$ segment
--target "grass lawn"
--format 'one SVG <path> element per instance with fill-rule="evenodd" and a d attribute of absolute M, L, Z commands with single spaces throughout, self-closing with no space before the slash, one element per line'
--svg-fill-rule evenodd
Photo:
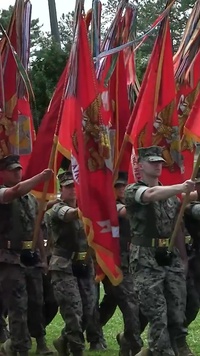
<path fill-rule="evenodd" d="M 101 355 L 110 356 L 118 356 L 118 346 L 115 337 L 118 332 L 122 331 L 122 319 L 121 314 L 119 310 L 117 310 L 114 316 L 104 328 L 104 332 L 107 342 L 108 346 L 108 350 L 103 352 L 88 352 L 88 345 L 86 345 L 86 349 L 85 354 L 87 356 L 93 356 L 93 355 L 97 356 Z M 200 356 L 200 331 L 199 333 L 200 325 L 200 312 L 199 315 L 195 321 L 191 325 L 189 330 L 188 341 L 190 347 L 193 352 L 196 356 Z M 58 314 L 51 324 L 47 327 L 47 341 L 49 346 L 53 348 L 52 341 L 60 335 L 60 332 L 63 326 L 63 322 L 59 314 Z M 33 343 L 32 355 L 34 355 L 35 347 L 35 343 Z M 146 340 L 146 336 L 144 332 L 143 338 L 144 342 Z"/>

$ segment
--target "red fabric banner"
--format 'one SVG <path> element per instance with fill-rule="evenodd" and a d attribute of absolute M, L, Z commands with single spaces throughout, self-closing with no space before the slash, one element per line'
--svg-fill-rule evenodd
<path fill-rule="evenodd" d="M 59 150 L 65 152 L 71 149 L 71 158 L 72 170 L 75 182 L 78 204 L 85 228 L 89 245 L 94 249 L 97 262 L 101 269 L 100 275 L 98 275 L 99 280 L 106 274 L 114 285 L 118 284 L 122 280 L 122 275 L 120 270 L 119 245 L 119 230 L 117 213 L 112 181 L 111 159 L 108 155 L 109 151 L 106 132 L 106 128 L 101 117 L 101 105 L 100 94 L 88 41 L 86 25 L 84 18 L 80 15 L 78 27 L 78 36 L 77 41 L 72 49 L 73 55 L 76 50 L 77 67 L 75 91 L 72 95 L 73 90 L 67 93 L 63 115 L 59 135 Z M 62 148 L 61 145 L 61 138 L 70 130 L 71 142 L 62 140 Z M 73 69 L 71 73 L 74 79 Z"/>

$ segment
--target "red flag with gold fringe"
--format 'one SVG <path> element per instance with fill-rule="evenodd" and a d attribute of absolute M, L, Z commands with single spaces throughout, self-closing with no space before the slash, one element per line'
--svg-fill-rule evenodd
<path fill-rule="evenodd" d="M 24 174 L 24 179 L 27 179 L 37 174 L 48 167 L 50 157 L 53 143 L 57 138 L 60 123 L 60 119 L 63 107 L 64 100 L 63 99 L 68 76 L 68 67 L 66 66 L 60 78 L 53 95 L 46 113 L 43 118 L 37 133 L 36 139 L 34 143 L 33 150 Z M 54 175 L 49 183 L 47 195 L 47 199 L 55 198 L 57 191 L 57 183 L 56 176 L 62 160 L 62 155 L 58 153 L 55 160 Z M 33 192 L 39 199 L 43 191 L 43 183 L 34 188 Z"/>
<path fill-rule="evenodd" d="M 137 156 L 137 148 L 157 145 L 163 147 L 163 156 L 166 161 L 165 167 L 160 181 L 165 184 L 175 184 L 185 180 L 183 162 L 183 158 L 181 154 L 179 127 L 178 116 L 176 104 L 176 94 L 174 74 L 172 45 L 168 18 L 162 24 L 156 41 L 152 53 L 135 107 L 132 114 L 133 125 L 130 134 L 130 138 L 134 147 Z"/>
<path fill-rule="evenodd" d="M 59 149 L 63 152 L 71 150 L 71 160 L 72 168 L 76 189 L 79 209 L 84 223 L 89 245 L 94 249 L 97 262 L 101 269 L 101 275 L 97 275 L 100 280 L 106 274 L 113 284 L 116 285 L 121 281 L 122 275 L 120 270 L 119 245 L 119 230 L 117 213 L 112 181 L 112 168 L 108 142 L 107 129 L 101 117 L 101 101 L 93 63 L 88 41 L 86 25 L 83 15 L 79 14 L 77 25 L 76 40 L 72 48 L 69 62 L 71 63 L 70 71 L 71 75 L 66 93 L 65 105 L 60 128 L 59 138 L 65 133 L 70 129 L 71 142 L 62 140 L 62 145 L 59 139 Z"/>

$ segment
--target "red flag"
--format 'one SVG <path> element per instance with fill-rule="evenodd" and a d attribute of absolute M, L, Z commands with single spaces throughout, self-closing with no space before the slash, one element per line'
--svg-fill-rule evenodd
<path fill-rule="evenodd" d="M 0 51 L 2 63 L 2 77 L 3 97 L 1 98 L 0 109 L 1 109 L 0 116 L 0 158 L 7 155 L 11 153 L 15 153 L 15 145 L 17 133 L 17 121 L 18 117 L 17 102 L 17 66 L 12 52 L 9 44 L 5 37 L 3 37 L 0 43 Z M 15 7 L 7 32 L 12 45 L 16 50 L 17 44 L 17 16 L 16 9 Z"/>
<path fill-rule="evenodd" d="M 54 140 L 57 140 L 57 134 L 59 129 L 60 119 L 63 107 L 64 92 L 68 75 L 68 67 L 66 66 L 63 72 L 57 85 L 53 95 L 46 113 L 43 118 L 37 134 L 33 149 L 28 165 L 24 174 L 24 179 L 27 179 L 37 174 L 48 167 L 49 161 Z M 48 188 L 47 199 L 54 198 L 57 193 L 57 186 L 56 175 L 61 162 L 62 157 L 60 153 L 57 156 L 57 160 L 55 160 L 54 176 L 50 182 Z M 43 190 L 43 184 L 41 184 L 35 188 L 34 193 L 36 196 L 40 197 Z"/>
<path fill-rule="evenodd" d="M 102 270 L 109 278 L 113 284 L 117 284 L 121 281 L 122 275 L 119 267 L 120 263 L 119 256 L 119 232 L 118 221 L 112 181 L 111 159 L 105 159 L 108 142 L 104 141 L 109 138 L 105 133 L 106 128 L 103 124 L 100 113 L 100 108 L 101 102 L 92 59 L 87 36 L 87 31 L 84 19 L 81 14 L 78 20 L 77 42 L 73 45 L 71 53 L 72 57 L 76 52 L 76 61 L 69 60 L 72 64 L 70 72 L 74 80 L 74 74 L 76 81 L 73 88 L 69 84 L 65 105 L 65 109 L 59 136 L 61 135 L 61 128 L 65 127 L 71 130 L 71 155 L 72 169 L 75 181 L 78 203 L 84 224 L 88 240 L 89 245 L 94 249 L 97 261 Z M 74 73 L 75 68 L 73 63 L 77 63 L 77 71 Z M 67 147 L 62 147 L 62 151 L 69 148 L 66 142 Z M 66 120 L 66 126 L 62 123 Z"/>
<path fill-rule="evenodd" d="M 35 133 L 32 116 L 29 101 L 24 97 L 20 99 L 18 99 L 18 119 L 19 133 L 18 137 L 19 141 L 18 145 L 20 150 L 20 162 L 22 166 L 24 171 L 25 171 L 28 165 L 29 159 L 30 159 L 34 141 L 35 141 Z"/>
<path fill-rule="evenodd" d="M 185 135 L 192 137 L 193 140 L 196 141 L 200 141 L 200 94 L 199 94 L 193 106 L 185 125 L 184 129 Z"/>
<path fill-rule="evenodd" d="M 172 46 L 169 25 L 169 21 L 166 19 L 162 26 L 154 46 L 152 53 L 135 107 L 132 114 L 133 125 L 130 134 L 130 138 L 137 152 L 137 148 L 157 145 L 163 147 L 163 156 L 166 161 L 166 169 L 163 170 L 163 174 L 160 180 L 165 184 L 174 184 L 179 182 L 185 180 L 183 165 L 183 158 L 181 155 L 178 115 L 176 105 L 176 95 L 174 75 Z"/>
<path fill-rule="evenodd" d="M 29 102 L 28 86 L 30 90 L 30 83 L 25 72 L 28 68 L 29 54 L 30 21 L 31 5 L 29 1 L 25 2 L 21 0 L 17 0 L 14 9 L 8 29 L 6 33 L 2 28 L 3 36 L 0 45 L 0 61 L 2 58 L 1 75 L 1 95 L 0 102 L 1 114 L 0 123 L 1 127 L 0 138 L 0 157 L 12 153 L 22 155 L 26 155 L 26 160 L 32 149 L 31 130 L 33 130 L 33 125 Z M 18 58 L 16 61 L 16 53 Z"/>
<path fill-rule="evenodd" d="M 190 113 L 194 103 L 199 94 L 200 88 L 200 73 L 199 69 L 200 61 L 200 49 L 199 51 L 200 37 L 199 19 L 200 13 L 200 4 L 197 0 L 190 15 L 178 50 L 174 57 L 174 69 L 177 86 L 177 97 L 179 121 L 181 138 L 181 147 L 186 169 L 185 169 L 191 177 L 192 172 L 195 148 L 194 139 L 191 135 L 191 131 L 196 130 L 196 124 L 191 121 L 197 119 L 196 115 Z M 184 130 L 184 127 L 190 115 L 188 130 Z"/>
<path fill-rule="evenodd" d="M 109 128 L 110 138 L 112 141 L 111 145 L 113 153 L 113 162 L 115 166 L 118 159 L 119 153 L 123 142 L 126 129 L 130 116 L 129 101 L 128 97 L 127 76 L 127 71 L 125 67 L 124 54 L 122 50 L 118 55 L 118 58 L 116 62 L 115 69 L 109 81 L 107 86 L 104 85 L 105 77 L 108 71 L 109 65 L 111 62 L 111 57 L 106 58 L 106 62 L 104 70 L 102 74 L 101 80 L 102 96 L 102 100 L 104 109 L 102 113 L 103 117 L 106 113 L 106 107 L 108 108 L 109 116 L 109 120 L 110 126 Z M 129 162 L 130 162 L 131 149 L 131 145 L 128 143 L 126 149 L 123 155 L 123 158 L 120 165 L 119 170 L 124 171 L 128 171 Z"/>

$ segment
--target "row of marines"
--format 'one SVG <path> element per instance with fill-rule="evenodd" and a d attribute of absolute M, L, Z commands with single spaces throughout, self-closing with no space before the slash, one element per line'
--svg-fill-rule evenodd
<path fill-rule="evenodd" d="M 144 355 L 155 356 L 193 355 L 186 342 L 188 327 L 198 314 L 200 297 L 200 207 L 199 198 L 200 186 L 194 181 L 188 180 L 182 184 L 162 186 L 159 181 L 164 161 L 161 148 L 154 146 L 137 150 L 139 154 L 138 163 L 142 179 L 134 184 L 127 185 L 127 178 L 125 172 L 120 172 L 115 184 L 116 201 L 120 230 L 121 267 L 123 272 L 123 281 L 117 286 L 113 286 L 107 278 L 103 279 L 104 297 L 100 304 L 99 284 L 95 283 L 94 276 L 95 258 L 88 248 L 83 224 L 79 217 L 72 172 L 64 172 L 59 177 L 61 198 L 48 203 L 41 230 L 38 237 L 36 258 L 33 265 L 27 262 L 24 252 L 31 250 L 34 226 L 38 210 L 37 199 L 29 192 L 37 185 L 51 178 L 53 172 L 48 169 L 26 181 L 22 181 L 22 169 L 18 156 L 10 155 L 0 160 L 0 177 L 3 183 L 0 189 L 0 274 L 2 314 L 7 312 L 10 332 L 1 348 L 3 355 L 16 356 L 27 356 L 31 346 L 31 336 L 37 340 L 37 354 L 52 354 L 45 342 L 45 329 L 55 316 L 59 307 L 64 324 L 59 338 L 54 340 L 54 346 L 60 356 L 83 356 L 85 347 L 85 334 L 91 350 L 105 350 L 107 346 L 103 333 L 103 327 L 112 316 L 118 305 L 123 315 L 124 331 L 116 336 L 119 347 L 119 355 L 124 356 Z M 176 245 L 171 253 L 168 249 L 170 240 L 181 204 L 177 195 L 190 194 L 190 201 L 185 209 L 184 220 L 177 235 Z M 141 334 L 149 324 L 148 349 L 143 348 Z M 5 325 L 2 320 L 0 335 L 5 331 Z M 44 246 L 44 238 L 48 240 L 46 250 Z"/>

